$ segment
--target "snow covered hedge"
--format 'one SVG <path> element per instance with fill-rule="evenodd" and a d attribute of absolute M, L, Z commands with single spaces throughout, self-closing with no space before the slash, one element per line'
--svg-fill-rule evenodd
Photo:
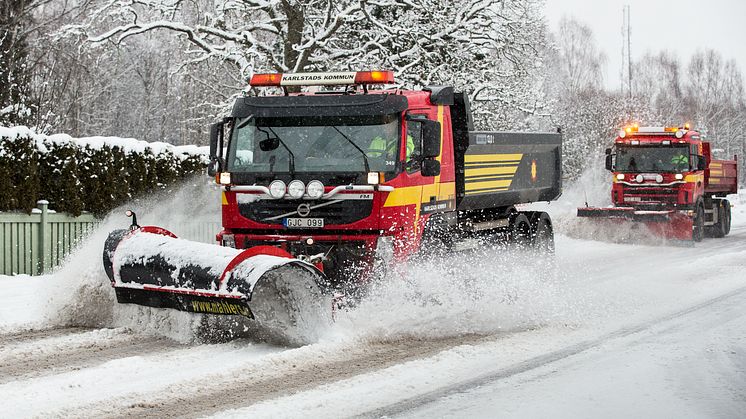
<path fill-rule="evenodd" d="M 44 199 L 50 202 L 50 208 L 58 211 L 78 215 L 84 210 L 100 215 L 134 197 L 166 187 L 190 175 L 203 172 L 207 161 L 207 147 L 177 146 L 159 142 L 150 143 L 131 139 L 108 137 L 73 138 L 65 134 L 41 135 L 25 127 L 0 127 L 0 211 L 20 210 L 30 212 L 36 205 L 37 200 Z"/>

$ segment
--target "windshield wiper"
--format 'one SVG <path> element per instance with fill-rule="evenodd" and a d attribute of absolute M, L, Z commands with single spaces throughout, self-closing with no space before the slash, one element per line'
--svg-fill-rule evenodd
<path fill-rule="evenodd" d="M 295 174 L 295 158 L 294 154 L 286 144 L 276 133 L 271 127 L 267 126 L 267 128 L 287 151 L 290 157 L 289 162 L 289 171 L 292 176 L 296 175 Z M 267 134 L 263 129 L 257 126 L 257 130 L 261 131 Z"/>
<path fill-rule="evenodd" d="M 252 121 L 254 117 L 253 114 L 244 119 L 241 123 L 237 125 L 234 129 L 240 129 L 245 127 L 248 123 Z"/>
<path fill-rule="evenodd" d="M 334 129 L 344 138 L 360 152 L 364 160 L 364 164 L 365 170 L 366 172 L 370 172 L 370 168 L 367 156 L 365 152 L 351 139 L 335 126 L 330 126 Z"/>

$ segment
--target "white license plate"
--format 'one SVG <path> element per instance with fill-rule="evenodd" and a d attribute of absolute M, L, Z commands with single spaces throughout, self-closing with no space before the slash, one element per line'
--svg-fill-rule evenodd
<path fill-rule="evenodd" d="M 283 225 L 288 228 L 324 228 L 324 218 L 284 218 L 283 221 Z"/>
<path fill-rule="evenodd" d="M 624 199 L 625 202 L 640 202 L 642 201 L 641 197 L 631 197 L 625 196 Z"/>

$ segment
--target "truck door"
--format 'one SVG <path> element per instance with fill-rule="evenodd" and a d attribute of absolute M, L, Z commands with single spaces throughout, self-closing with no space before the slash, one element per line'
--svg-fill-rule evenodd
<path fill-rule="evenodd" d="M 421 169 L 422 124 L 416 120 L 421 119 L 430 119 L 427 110 L 413 110 L 407 113 L 406 124 L 406 131 L 403 143 L 402 152 L 404 163 L 403 168 L 408 178 L 407 185 L 421 185 L 420 198 L 420 202 L 428 202 L 431 194 L 437 197 L 438 191 L 438 186 L 434 178 L 421 176 Z"/>
<path fill-rule="evenodd" d="M 420 213 L 443 212 L 455 208 L 455 193 L 452 172 L 452 157 L 449 153 L 451 148 L 450 143 L 445 139 L 450 138 L 447 134 L 450 127 L 449 119 L 445 112 L 448 108 L 441 106 L 432 108 L 411 110 L 407 113 L 406 124 L 406 134 L 402 152 L 404 159 L 404 171 L 408 177 L 408 185 L 421 185 L 420 200 L 421 205 Z M 420 119 L 438 120 L 441 124 L 441 154 L 438 159 L 441 163 L 441 175 L 432 177 L 422 176 L 420 169 L 421 156 L 422 124 L 416 121 Z"/>

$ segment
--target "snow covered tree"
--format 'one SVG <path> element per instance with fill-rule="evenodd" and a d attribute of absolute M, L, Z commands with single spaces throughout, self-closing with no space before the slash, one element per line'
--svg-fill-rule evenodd
<path fill-rule="evenodd" d="M 33 0 L 0 0 L 0 125 L 18 125 L 27 124 L 31 117 L 32 110 L 29 95 L 30 70 L 27 60 L 28 56 L 27 45 L 28 26 L 31 22 L 31 13 L 37 2 Z"/>
<path fill-rule="evenodd" d="M 68 34 L 86 34 L 93 43 L 111 42 L 121 46 L 131 41 L 131 37 L 164 29 L 189 40 L 193 47 L 188 64 L 217 60 L 231 63 L 236 69 L 237 78 L 244 80 L 254 72 L 267 71 L 285 72 L 347 70 L 378 67 L 394 69 L 403 86 L 416 87 L 439 83 L 453 84 L 467 91 L 477 105 L 477 112 L 488 126 L 509 126 L 509 110 L 531 111 L 536 108 L 535 69 L 541 65 L 537 48 L 543 41 L 544 28 L 538 0 L 470 0 L 459 2 L 440 0 L 248 0 L 239 2 L 230 0 L 184 2 L 177 0 L 103 0 L 85 25 L 68 25 Z M 223 87 L 204 82 L 205 88 L 219 90 Z M 498 115 L 487 118 L 486 112 Z"/>
<path fill-rule="evenodd" d="M 683 99 L 684 95 L 684 77 L 679 59 L 672 53 L 668 51 L 662 51 L 658 53 L 647 52 L 639 61 L 634 63 L 635 76 L 633 80 L 633 91 L 641 97 L 647 99 L 649 107 L 657 112 L 659 116 L 658 120 L 648 122 L 660 125 L 679 123 L 687 118 L 683 114 L 685 106 Z"/>
<path fill-rule="evenodd" d="M 562 18 L 553 37 L 555 49 L 547 51 L 547 61 L 550 69 L 547 75 L 546 96 L 554 98 L 552 117 L 554 123 L 561 126 L 564 134 L 563 155 L 563 166 L 564 174 L 572 179 L 579 177 L 589 166 L 589 161 L 596 165 L 602 164 L 603 149 L 608 146 L 613 134 L 624 121 L 626 113 L 625 100 L 603 89 L 603 70 L 605 63 L 605 56 L 599 52 L 591 28 L 574 18 Z"/>
<path fill-rule="evenodd" d="M 591 27 L 573 18 L 563 17 L 560 21 L 556 39 L 556 43 L 559 55 L 557 63 L 559 81 L 564 95 L 577 95 L 584 92 L 601 90 L 603 86 L 603 74 L 606 58 L 604 54 L 598 50 Z"/>

